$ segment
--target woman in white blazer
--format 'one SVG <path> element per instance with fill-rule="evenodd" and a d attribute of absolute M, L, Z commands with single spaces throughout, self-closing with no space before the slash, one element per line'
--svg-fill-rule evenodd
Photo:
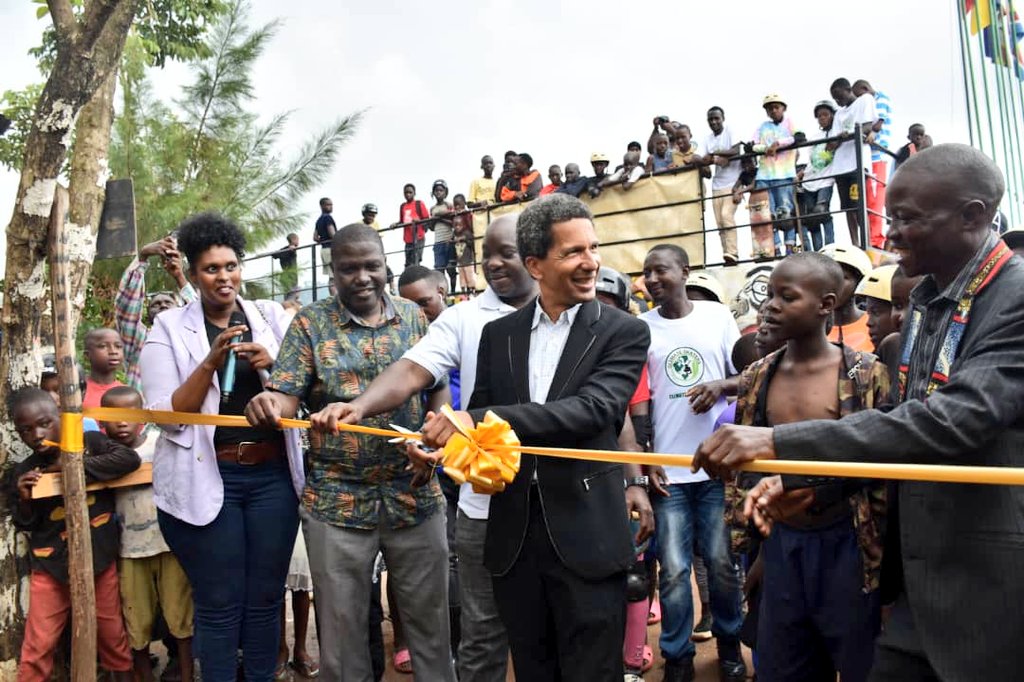
<path fill-rule="evenodd" d="M 303 488 L 303 468 L 298 431 L 239 427 L 162 425 L 153 463 L 153 485 L 161 532 L 187 573 L 193 590 L 198 655 L 206 682 L 235 682 L 237 671 L 237 651 L 242 649 L 245 678 L 252 682 L 273 680 L 277 654 L 283 589 L 298 525 L 298 498 Z M 189 274 L 200 298 L 179 309 L 165 311 L 155 321 L 141 353 L 140 366 L 148 409 L 241 415 L 250 398 L 263 390 L 263 377 L 272 366 L 290 319 L 279 304 L 269 301 L 249 302 L 238 296 L 245 239 L 238 227 L 218 214 L 205 213 L 192 216 L 178 227 L 178 247 L 188 260 Z M 230 353 L 235 353 L 233 390 L 226 390 Z"/>

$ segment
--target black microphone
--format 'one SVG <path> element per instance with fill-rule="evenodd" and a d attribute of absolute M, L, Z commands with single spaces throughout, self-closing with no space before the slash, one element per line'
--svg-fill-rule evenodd
<path fill-rule="evenodd" d="M 236 366 L 237 359 L 235 350 L 229 350 L 221 377 L 221 400 L 222 404 L 228 403 L 234 389 Z M 241 311 L 236 310 L 231 315 L 228 323 L 228 327 L 232 327 L 246 324 L 246 319 Z M 232 343 L 240 343 L 243 337 L 241 333 L 232 339 Z"/>

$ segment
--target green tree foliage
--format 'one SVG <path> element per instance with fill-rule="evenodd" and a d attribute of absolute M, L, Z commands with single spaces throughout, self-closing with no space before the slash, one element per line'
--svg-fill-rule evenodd
<path fill-rule="evenodd" d="M 222 0 L 145 0 L 139 3 L 131 31 L 146 52 L 149 63 L 154 66 L 163 67 L 168 59 L 186 61 L 208 56 L 205 34 L 210 24 L 223 14 L 229 6 Z M 56 47 L 54 28 L 50 26 L 44 31 L 41 45 L 29 51 L 38 59 L 41 72 L 46 76 L 52 66 Z M 37 17 L 42 18 L 48 15 L 46 0 L 32 0 L 38 6 Z M 85 0 L 69 0 L 76 15 L 80 15 L 85 9 Z"/>
<path fill-rule="evenodd" d="M 9 169 L 20 172 L 22 168 L 24 144 L 31 127 L 34 110 L 43 88 L 42 84 L 29 85 L 26 89 L 17 91 L 11 90 L 6 91 L 0 101 L 0 110 L 11 122 L 11 127 L 4 136 L 0 138 L 0 164 Z"/>
<path fill-rule="evenodd" d="M 205 39 L 209 26 L 230 8 L 223 0 L 146 0 L 139 3 L 139 8 L 127 39 L 122 69 L 134 69 L 140 78 L 145 67 L 163 67 L 169 59 L 184 62 L 210 57 L 210 48 Z M 24 152 L 24 143 L 30 129 L 34 110 L 43 86 L 39 83 L 30 85 L 21 90 L 7 90 L 0 100 L 0 111 L 12 121 L 11 129 L 0 139 L 0 165 L 15 171 L 20 171 Z M 51 24 L 44 29 L 40 45 L 28 51 L 37 58 L 39 70 L 44 79 L 49 75 L 56 55 L 56 41 L 54 29 Z M 37 15 L 41 20 L 49 14 L 45 0 L 32 0 L 37 7 Z M 76 15 L 80 15 L 84 8 L 84 0 L 72 0 L 71 5 Z"/>
<path fill-rule="evenodd" d="M 109 162 L 114 177 L 130 177 L 134 183 L 139 244 L 147 243 L 168 234 L 185 217 L 201 210 L 215 210 L 229 217 L 246 230 L 250 252 L 254 252 L 275 237 L 297 230 L 309 220 L 301 209 L 303 197 L 319 185 L 329 173 L 343 144 L 356 132 L 361 112 L 340 118 L 306 140 L 293 155 L 286 158 L 278 150 L 291 112 L 280 113 L 263 122 L 250 112 L 256 95 L 250 74 L 278 27 L 277 21 L 253 29 L 247 24 L 248 3 L 236 0 L 210 31 L 206 46 L 209 56 L 193 62 L 191 79 L 173 105 L 155 98 L 146 78 L 127 67 L 122 70 L 123 112 L 116 118 Z M 154 267 L 150 289 L 170 288 Z"/>

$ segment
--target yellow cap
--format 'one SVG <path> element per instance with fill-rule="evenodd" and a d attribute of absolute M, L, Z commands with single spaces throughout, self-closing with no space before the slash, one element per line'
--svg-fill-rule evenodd
<path fill-rule="evenodd" d="M 877 267 L 862 279 L 854 294 L 877 299 L 891 303 L 891 284 L 893 277 L 898 265 L 891 264 Z"/>
<path fill-rule="evenodd" d="M 786 107 L 786 103 L 784 100 L 779 94 L 775 93 L 767 94 L 763 99 L 762 106 L 765 106 L 771 103 L 779 103 Z"/>
<path fill-rule="evenodd" d="M 693 287 L 702 289 L 713 295 L 717 301 L 721 303 L 725 301 L 725 292 L 720 282 L 712 275 L 704 271 L 690 272 L 686 282 L 686 288 Z"/>
<path fill-rule="evenodd" d="M 598 152 L 596 152 L 591 155 L 590 161 L 591 163 L 598 162 L 610 162 L 610 158 L 606 154 Z"/>
<path fill-rule="evenodd" d="M 838 263 L 847 265 L 852 268 L 860 274 L 862 278 L 867 276 L 873 269 L 872 261 L 866 252 L 859 248 L 851 245 L 846 245 L 830 244 L 822 248 L 820 252 L 832 258 Z"/>

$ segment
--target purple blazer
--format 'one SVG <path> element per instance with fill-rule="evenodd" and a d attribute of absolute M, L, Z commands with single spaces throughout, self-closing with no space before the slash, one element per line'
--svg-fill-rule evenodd
<path fill-rule="evenodd" d="M 156 506 L 165 512 L 192 525 L 206 525 L 215 519 L 223 504 L 223 487 L 214 450 L 214 426 L 160 425 L 161 433 L 156 444 L 153 463 L 153 487 Z M 165 311 L 156 318 L 141 353 L 140 366 L 146 408 L 156 410 L 172 410 L 171 395 L 201 364 L 210 350 L 201 302 L 196 300 L 181 308 Z M 239 298 L 255 342 L 264 346 L 271 356 L 276 356 L 291 317 L 278 303 L 270 301 L 249 302 Z M 284 432 L 292 481 L 297 496 L 301 496 L 304 484 L 303 464 L 299 430 L 286 428 Z M 201 408 L 202 413 L 217 414 L 220 400 L 219 378 L 215 374 Z"/>

